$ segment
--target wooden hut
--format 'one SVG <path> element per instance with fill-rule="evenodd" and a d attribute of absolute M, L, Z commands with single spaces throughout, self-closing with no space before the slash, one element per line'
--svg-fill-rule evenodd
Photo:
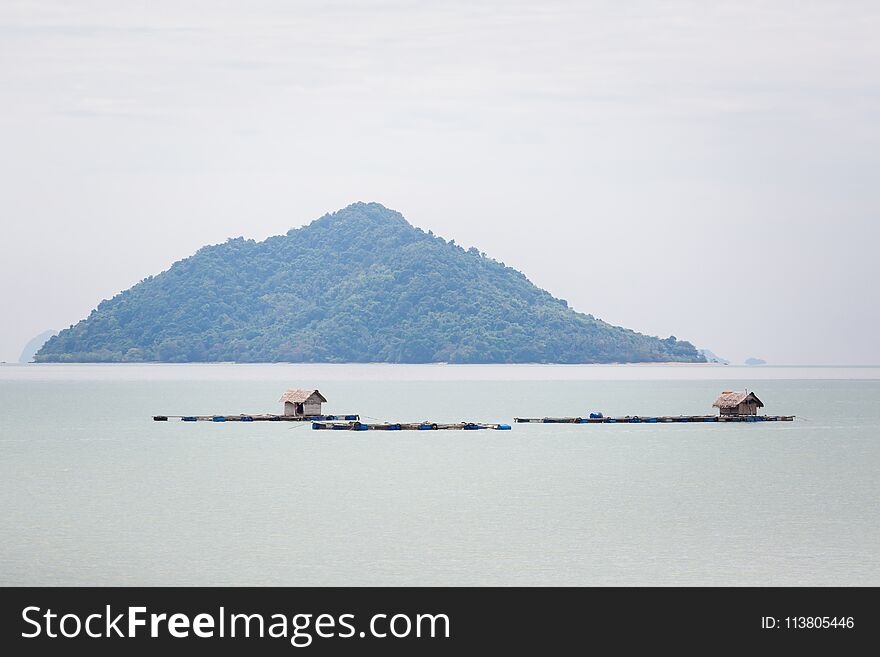
<path fill-rule="evenodd" d="M 322 404 L 328 400 L 316 389 L 289 389 L 282 396 L 280 400 L 283 404 L 284 411 L 284 415 L 301 417 L 318 416 L 322 416 Z"/>
<path fill-rule="evenodd" d="M 753 393 L 748 391 L 738 392 L 725 391 L 721 393 L 712 406 L 718 408 L 721 415 L 757 415 L 757 409 L 764 406 L 760 399 Z"/>

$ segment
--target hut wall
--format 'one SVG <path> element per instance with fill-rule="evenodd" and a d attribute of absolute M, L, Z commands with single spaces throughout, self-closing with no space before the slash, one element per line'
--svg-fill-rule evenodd
<path fill-rule="evenodd" d="M 735 407 L 723 408 L 720 409 L 720 415 L 757 415 L 758 405 L 754 402 L 743 402 Z"/>
<path fill-rule="evenodd" d="M 297 415 L 296 410 L 296 404 L 287 400 L 284 404 L 284 415 L 291 416 Z"/>
<path fill-rule="evenodd" d="M 308 416 L 317 415 L 322 415 L 322 402 L 315 397 L 308 399 L 304 404 L 304 414 Z"/>
<path fill-rule="evenodd" d="M 757 415 L 757 404 L 754 402 L 743 402 L 737 406 L 737 413 L 740 415 Z"/>

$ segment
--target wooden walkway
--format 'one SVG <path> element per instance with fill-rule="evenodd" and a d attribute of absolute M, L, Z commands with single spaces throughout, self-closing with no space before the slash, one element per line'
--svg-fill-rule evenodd
<path fill-rule="evenodd" d="M 731 422 L 759 422 L 792 421 L 795 416 L 744 415 L 737 416 L 733 415 L 724 416 L 712 415 L 680 416 L 635 416 L 613 417 L 556 417 L 534 418 L 515 418 L 515 423 L 570 424 L 604 424 L 627 423 L 675 423 L 708 422 L 722 423 Z"/>
<path fill-rule="evenodd" d="M 430 422 L 410 423 L 372 423 L 350 422 L 345 423 L 337 422 L 321 422 L 317 421 L 312 424 L 313 430 L 341 430 L 360 431 L 377 430 L 381 431 L 420 430 L 428 431 L 433 430 L 510 430 L 512 426 L 508 424 L 463 422 L 457 423 L 434 423 Z"/>
<path fill-rule="evenodd" d="M 295 416 L 268 414 L 241 414 L 239 415 L 195 415 L 187 416 L 171 415 L 167 416 L 163 415 L 152 416 L 154 421 L 167 421 L 171 419 L 176 419 L 187 422 L 205 421 L 222 422 L 245 422 L 268 421 L 303 422 L 326 421 L 359 421 L 359 414 L 326 415 L 318 416 Z"/>

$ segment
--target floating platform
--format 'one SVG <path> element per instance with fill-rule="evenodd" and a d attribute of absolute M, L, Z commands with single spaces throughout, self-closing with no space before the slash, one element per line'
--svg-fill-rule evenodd
<path fill-rule="evenodd" d="M 712 415 L 680 416 L 635 416 L 613 417 L 556 417 L 534 418 L 515 418 L 515 423 L 570 424 L 603 424 L 626 423 L 667 423 L 714 422 L 718 423 L 735 422 L 759 422 L 792 421 L 795 416 L 745 415 L 730 415 L 724 416 Z"/>
<path fill-rule="evenodd" d="M 169 416 L 163 415 L 152 416 L 154 421 L 167 421 L 171 419 L 175 419 L 187 422 L 205 421 L 220 422 L 244 422 L 267 421 L 303 422 L 326 421 L 359 421 L 359 414 L 352 414 L 309 416 L 298 416 L 267 414 L 242 414 L 238 415 L 195 415 L 185 416 L 173 415 Z"/>
<path fill-rule="evenodd" d="M 507 424 L 462 422 L 458 423 L 434 423 L 430 422 L 406 423 L 362 423 L 358 421 L 352 422 L 334 422 L 314 421 L 311 429 L 318 430 L 382 431 L 431 430 L 510 430 L 511 426 Z"/>

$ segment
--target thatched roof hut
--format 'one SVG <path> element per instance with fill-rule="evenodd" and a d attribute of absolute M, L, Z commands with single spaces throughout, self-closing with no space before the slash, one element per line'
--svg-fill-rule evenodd
<path fill-rule="evenodd" d="M 758 408 L 764 407 L 763 403 L 754 393 L 746 391 L 738 392 L 725 391 L 720 394 L 713 404 L 713 407 L 719 408 L 721 415 L 756 415 Z"/>
<path fill-rule="evenodd" d="M 316 389 L 289 389 L 282 396 L 280 400 L 284 405 L 284 414 L 302 417 L 307 416 L 320 416 L 322 412 L 321 404 L 327 401 L 325 397 Z"/>

